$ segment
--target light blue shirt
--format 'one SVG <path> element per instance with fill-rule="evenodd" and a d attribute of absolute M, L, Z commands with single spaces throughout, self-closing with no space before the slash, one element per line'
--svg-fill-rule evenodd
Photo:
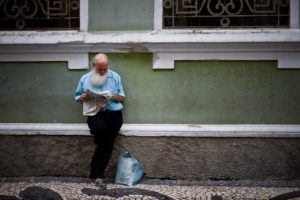
<path fill-rule="evenodd" d="M 108 76 L 106 82 L 100 86 L 96 86 L 92 85 L 91 81 L 92 71 L 89 72 L 83 75 L 80 80 L 78 84 L 78 86 L 75 93 L 75 97 L 76 101 L 79 101 L 81 94 L 86 92 L 88 89 L 93 92 L 99 93 L 108 91 L 109 92 L 113 94 L 116 94 L 125 97 L 125 95 L 122 84 L 121 79 L 121 77 L 115 72 L 109 69 L 108 72 Z M 107 110 L 114 111 L 122 110 L 123 106 L 121 102 L 110 101 L 107 106 Z"/>

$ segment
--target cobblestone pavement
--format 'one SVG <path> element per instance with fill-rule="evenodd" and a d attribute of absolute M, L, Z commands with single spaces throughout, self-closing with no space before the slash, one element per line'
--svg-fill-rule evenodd
<path fill-rule="evenodd" d="M 223 181 L 182 181 L 150 179 L 141 181 L 140 183 L 134 186 L 126 186 L 115 184 L 110 180 L 105 180 L 107 188 L 103 189 L 98 188 L 91 180 L 83 178 L 46 177 L 27 177 L 17 178 L 7 177 L 5 178 L 0 178 L 0 200 L 9 200 L 32 199 L 36 200 L 41 199 L 45 200 L 49 199 L 53 200 L 102 199 L 111 199 L 126 200 L 130 199 L 153 200 L 159 199 L 172 200 L 221 200 L 234 199 L 241 200 L 260 199 L 283 200 L 287 199 L 300 200 L 300 181 Z"/>

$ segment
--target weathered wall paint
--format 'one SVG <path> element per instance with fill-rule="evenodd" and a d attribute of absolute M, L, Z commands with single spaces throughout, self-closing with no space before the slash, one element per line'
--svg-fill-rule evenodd
<path fill-rule="evenodd" d="M 93 0 L 89 0 L 89 30 L 92 31 L 130 30 L 152 30 L 154 26 L 153 24 L 154 2 L 153 0 Z"/>
<path fill-rule="evenodd" d="M 152 70 L 152 54 L 125 54 L 117 53 L 109 55 L 111 68 L 118 72 L 122 77 L 127 99 L 125 103 L 124 118 L 124 123 L 189 123 L 214 124 L 300 124 L 300 70 L 277 70 L 275 61 L 178 61 L 174 70 Z M 74 93 L 81 75 L 87 72 L 68 70 L 66 64 L 62 62 L 38 63 L 0 63 L 0 122 L 35 122 L 84 123 L 85 119 L 82 115 L 80 103 L 74 103 Z"/>
<path fill-rule="evenodd" d="M 78 113 L 81 113 L 81 107 L 74 99 L 74 92 L 79 78 L 84 71 L 80 71 L 68 70 L 66 62 L 24 62 L 20 63 L 14 62 L 1 62 L 0 67 L 0 122 L 48 122 L 52 123 L 59 122 L 64 122 L 69 123 L 82 121 L 85 119 Z"/>
<path fill-rule="evenodd" d="M 176 62 L 175 70 L 155 70 L 151 69 L 152 63 L 152 54 L 110 54 L 111 63 L 111 67 L 121 74 L 125 87 L 127 98 L 125 106 L 125 122 L 136 123 L 186 123 L 219 124 L 245 124 L 249 123 L 284 124 L 300 124 L 300 70 L 277 70 L 275 61 L 181 61 Z"/>

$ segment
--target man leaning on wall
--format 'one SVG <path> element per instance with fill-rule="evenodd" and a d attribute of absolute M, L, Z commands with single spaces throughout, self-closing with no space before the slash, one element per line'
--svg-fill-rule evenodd
<path fill-rule="evenodd" d="M 96 146 L 94 154 L 92 158 L 90 173 L 89 177 L 95 181 L 96 185 L 102 187 L 106 187 L 103 183 L 104 173 L 110 159 L 112 152 L 115 140 L 123 123 L 122 112 L 123 107 L 122 103 L 125 99 L 125 95 L 120 76 L 109 68 L 109 60 L 107 55 L 100 53 L 95 56 L 92 61 L 92 70 L 82 76 L 78 84 L 75 95 L 76 101 L 83 103 L 84 107 L 88 105 L 87 123 L 91 133 L 94 137 L 94 142 Z M 92 93 L 101 94 L 104 100 L 101 102 L 102 106 L 89 104 L 95 102 L 93 99 L 94 97 L 90 95 Z"/>

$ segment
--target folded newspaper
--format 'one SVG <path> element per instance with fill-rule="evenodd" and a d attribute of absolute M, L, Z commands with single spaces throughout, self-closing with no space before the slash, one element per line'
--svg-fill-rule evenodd
<path fill-rule="evenodd" d="M 96 115 L 99 111 L 105 110 L 110 98 L 110 92 L 107 91 L 99 93 L 93 92 L 87 89 L 86 94 L 90 97 L 89 100 L 83 102 L 83 115 L 88 116 L 92 116 Z"/>

